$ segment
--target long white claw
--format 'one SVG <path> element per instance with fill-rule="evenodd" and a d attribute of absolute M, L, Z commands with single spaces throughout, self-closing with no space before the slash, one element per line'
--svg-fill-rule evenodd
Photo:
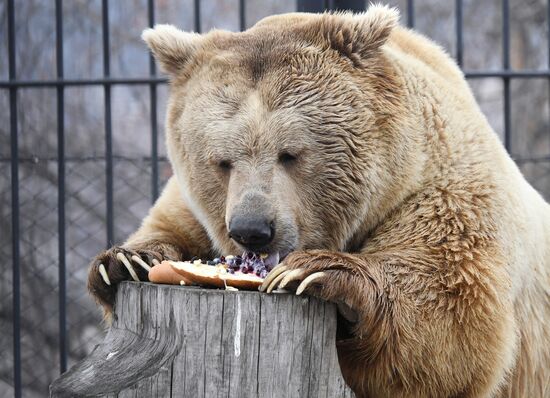
<path fill-rule="evenodd" d="M 270 284 L 267 288 L 267 293 L 271 293 L 277 286 L 277 285 L 290 271 L 291 270 L 286 270 L 278 275 Z"/>
<path fill-rule="evenodd" d="M 126 257 L 123 253 L 118 253 L 117 255 L 117 259 L 122 262 L 127 269 L 131 276 L 134 281 L 138 282 L 140 281 L 132 266 Z"/>
<path fill-rule="evenodd" d="M 106 284 L 110 286 L 111 284 L 110 280 L 107 273 L 104 265 L 100 263 L 99 268 L 99 272 L 103 280 Z"/>
<path fill-rule="evenodd" d="M 267 276 L 262 284 L 259 289 L 261 291 L 265 291 L 274 279 L 289 268 L 285 267 L 287 266 L 281 265 L 276 267 L 267 275 Z"/>
<path fill-rule="evenodd" d="M 151 267 L 137 255 L 133 255 L 131 258 L 132 260 L 138 264 L 148 272 L 151 270 Z"/>
<path fill-rule="evenodd" d="M 310 275 L 303 280 L 298 287 L 296 291 L 296 295 L 300 295 L 312 282 L 318 279 L 322 278 L 326 276 L 326 272 L 317 272 Z"/>
<path fill-rule="evenodd" d="M 153 266 L 159 265 L 160 263 L 157 259 L 153 259 L 152 262 Z"/>
<path fill-rule="evenodd" d="M 295 269 L 288 273 L 285 277 L 281 282 L 279 286 L 282 289 L 290 282 L 294 280 L 300 279 L 306 274 L 306 270 L 302 269 Z"/>

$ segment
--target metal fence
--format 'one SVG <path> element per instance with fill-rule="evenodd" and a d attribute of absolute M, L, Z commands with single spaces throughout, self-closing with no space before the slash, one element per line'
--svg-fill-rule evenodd
<path fill-rule="evenodd" d="M 56 157 L 58 182 L 57 187 L 57 212 L 58 258 L 57 269 L 58 319 L 59 373 L 67 370 L 68 343 L 69 339 L 67 319 L 67 283 L 68 277 L 66 259 L 67 246 L 66 227 L 66 211 L 67 195 L 65 182 L 68 162 L 76 159 L 68 159 L 65 153 L 65 88 L 76 86 L 102 86 L 104 97 L 104 147 L 106 206 L 106 248 L 114 243 L 114 177 L 113 169 L 116 158 L 113 153 L 112 90 L 115 85 L 138 85 L 147 86 L 149 91 L 151 144 L 150 160 L 150 197 L 154 200 L 159 196 L 159 162 L 166 162 L 165 158 L 159 155 L 159 138 L 157 110 L 158 86 L 166 83 L 164 78 L 157 75 L 154 60 L 150 58 L 149 68 L 150 76 L 145 78 L 123 78 L 111 76 L 110 47 L 110 29 L 108 0 L 102 0 L 103 77 L 90 79 L 65 79 L 64 74 L 64 50 L 62 0 L 55 0 L 56 65 L 57 73 L 54 80 L 17 80 L 16 46 L 24 44 L 15 42 L 15 0 L 7 0 L 8 80 L 0 81 L 0 92 L 7 91 L 9 95 L 9 113 L 11 190 L 12 290 L 13 348 L 13 390 L 16 397 L 23 395 L 21 345 L 21 258 L 20 165 L 27 160 L 19 158 L 18 91 L 25 88 L 53 88 L 56 92 L 57 126 L 57 153 Z M 503 84 L 504 145 L 510 150 L 512 135 L 510 82 L 515 79 L 545 78 L 550 82 L 550 55 L 548 61 L 549 70 L 515 71 L 510 67 L 510 5 L 508 0 L 502 0 L 502 68 L 498 70 L 476 71 L 464 71 L 468 79 L 500 78 Z M 366 2 L 353 0 L 333 1 L 299 0 L 296 7 L 300 11 L 319 12 L 329 9 L 342 9 L 363 10 Z M 463 0 L 455 0 L 456 36 L 456 59 L 459 65 L 463 66 Z M 407 0 L 405 13 L 408 26 L 415 27 L 415 0 Z M 194 17 L 195 31 L 201 32 L 201 1 L 194 0 Z M 149 25 L 153 26 L 155 22 L 155 0 L 147 0 Z M 245 0 L 238 0 L 240 29 L 245 29 Z M 550 161 L 550 156 L 519 159 L 533 161 Z M 550 20 L 550 4 L 546 20 Z"/>

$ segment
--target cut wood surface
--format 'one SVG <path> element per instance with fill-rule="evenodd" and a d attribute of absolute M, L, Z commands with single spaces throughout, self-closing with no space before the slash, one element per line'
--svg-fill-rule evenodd
<path fill-rule="evenodd" d="M 126 282 L 120 285 L 117 297 L 116 318 L 105 339 L 89 356 L 75 365 L 52 384 L 50 390 L 52 397 L 68 397 L 105 395 L 115 397 L 286 397 L 354 397 L 343 380 L 338 363 L 335 344 L 336 324 L 336 309 L 334 305 L 313 298 L 284 294 L 266 294 L 257 292 L 216 290 L 145 283 Z"/>

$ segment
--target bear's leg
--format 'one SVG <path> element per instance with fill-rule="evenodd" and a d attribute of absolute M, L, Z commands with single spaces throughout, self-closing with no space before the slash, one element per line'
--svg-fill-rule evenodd
<path fill-rule="evenodd" d="M 357 321 L 351 324 L 349 339 L 338 343 L 343 375 L 358 396 L 445 397 L 449 396 L 472 397 L 493 396 L 504 382 L 515 360 L 516 338 L 513 308 L 508 299 L 508 285 L 495 257 L 490 258 L 476 252 L 477 260 L 495 261 L 476 265 L 463 263 L 463 269 L 454 270 L 424 252 L 412 250 L 393 251 L 358 255 L 318 250 L 293 253 L 267 277 L 262 289 L 267 291 L 280 286 L 299 294 L 303 292 L 351 309 L 345 316 L 348 320 L 355 316 Z"/>
<path fill-rule="evenodd" d="M 143 222 L 142 226 L 121 246 L 116 246 L 98 255 L 91 263 L 88 276 L 88 289 L 97 302 L 103 306 L 107 320 L 112 314 L 118 283 L 129 280 L 140 281 L 148 281 L 148 272 L 151 267 L 163 260 L 182 260 L 189 259 L 194 256 L 207 256 L 211 251 L 211 243 L 205 231 L 186 206 L 181 199 L 176 179 L 172 178 L 168 183 L 162 194 Z"/>

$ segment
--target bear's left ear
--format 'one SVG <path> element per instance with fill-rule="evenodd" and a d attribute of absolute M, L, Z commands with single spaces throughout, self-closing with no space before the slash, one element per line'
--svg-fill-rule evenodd
<path fill-rule="evenodd" d="M 170 75 L 174 75 L 181 71 L 200 46 L 202 42 L 202 36 L 196 33 L 184 32 L 171 25 L 157 25 L 153 28 L 145 29 L 142 34 L 142 38 L 147 44 L 161 67 L 162 71 Z"/>
<path fill-rule="evenodd" d="M 391 32 L 398 25 L 399 19 L 399 13 L 397 9 L 382 5 L 371 4 L 367 11 L 357 14 L 347 13 L 323 14 L 320 30 L 323 38 L 332 49 L 336 50 L 356 63 L 363 59 L 369 58 L 379 51 L 380 47 L 385 43 Z"/>

